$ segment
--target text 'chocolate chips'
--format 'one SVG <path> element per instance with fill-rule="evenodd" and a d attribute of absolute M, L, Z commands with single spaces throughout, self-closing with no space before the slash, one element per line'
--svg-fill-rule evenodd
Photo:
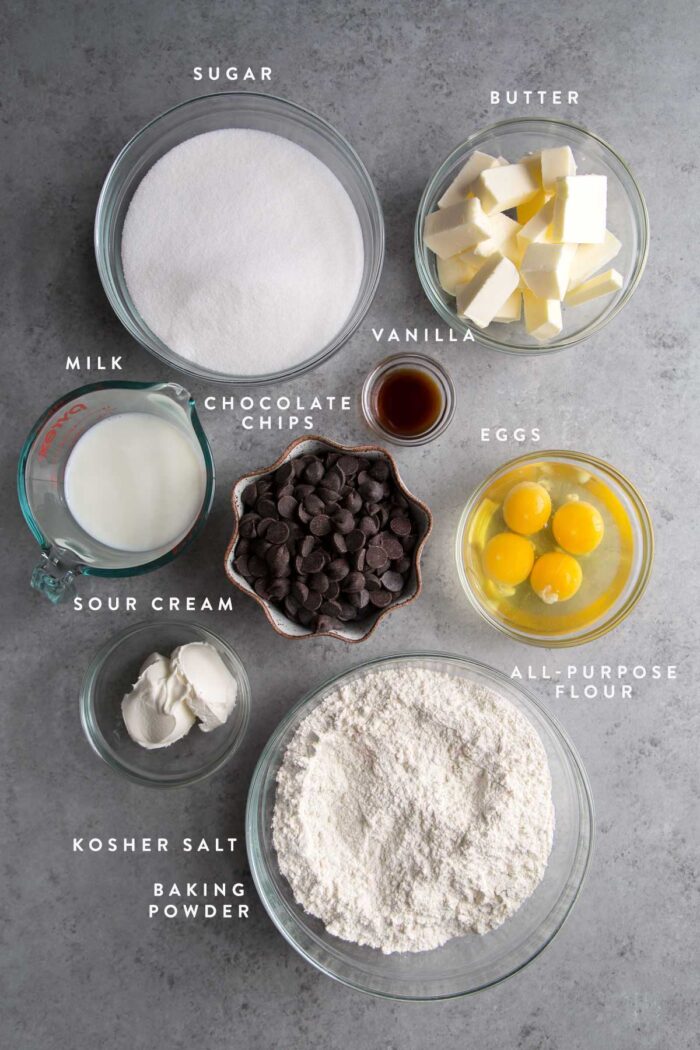
<path fill-rule="evenodd" d="M 296 623 L 326 633 L 352 621 L 360 621 L 401 599 L 411 569 L 418 531 L 408 503 L 398 487 L 388 460 L 330 452 L 301 455 L 245 488 L 242 497 L 244 507 L 233 565 L 260 597 L 274 605 Z"/>

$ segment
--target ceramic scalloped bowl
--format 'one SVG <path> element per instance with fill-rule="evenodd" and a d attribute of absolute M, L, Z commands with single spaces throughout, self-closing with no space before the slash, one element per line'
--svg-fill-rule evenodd
<path fill-rule="evenodd" d="M 272 465 L 243 475 L 233 486 L 231 499 L 234 518 L 234 528 L 225 556 L 224 566 L 227 577 L 237 588 L 254 599 L 262 608 L 269 622 L 276 632 L 285 638 L 332 637 L 351 643 L 362 642 L 372 634 L 382 617 L 408 605 L 418 597 L 422 588 L 420 561 L 423 549 L 432 528 L 432 515 L 427 505 L 412 494 L 402 482 L 395 460 L 384 448 L 374 445 L 351 446 L 341 445 L 318 435 L 295 439 Z M 243 513 L 242 492 L 248 485 L 273 472 L 288 461 L 302 455 L 335 450 L 344 454 L 363 456 L 370 460 L 385 459 L 390 465 L 393 479 L 408 502 L 418 529 L 418 539 L 412 554 L 412 566 L 406 587 L 400 599 L 385 609 L 378 609 L 363 620 L 326 632 L 316 632 L 294 622 L 272 603 L 261 598 L 242 575 L 237 572 L 233 565 L 239 534 L 239 522 Z"/>

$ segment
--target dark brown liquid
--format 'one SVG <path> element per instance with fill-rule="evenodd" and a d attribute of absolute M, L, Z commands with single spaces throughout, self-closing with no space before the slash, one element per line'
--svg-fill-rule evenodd
<path fill-rule="evenodd" d="M 406 367 L 389 371 L 378 381 L 375 398 L 377 420 L 383 428 L 399 437 L 414 437 L 424 434 L 432 428 L 441 416 L 444 405 L 444 397 L 440 386 L 432 376 L 422 369 Z"/>

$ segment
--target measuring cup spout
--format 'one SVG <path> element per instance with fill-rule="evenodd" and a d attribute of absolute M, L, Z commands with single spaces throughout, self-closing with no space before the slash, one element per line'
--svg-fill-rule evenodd
<path fill-rule="evenodd" d="M 74 587 L 75 577 L 80 573 L 80 566 L 75 562 L 70 562 L 64 559 L 64 552 L 54 547 L 42 552 L 42 562 L 35 567 L 31 579 L 31 586 L 45 596 L 53 604 L 57 604 L 65 600 Z"/>

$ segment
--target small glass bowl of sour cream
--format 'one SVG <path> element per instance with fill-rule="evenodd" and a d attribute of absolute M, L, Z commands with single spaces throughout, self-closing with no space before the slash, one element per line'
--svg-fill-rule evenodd
<path fill-rule="evenodd" d="M 243 663 L 233 648 L 218 635 L 196 623 L 163 619 L 130 626 L 110 639 L 95 653 L 85 674 L 80 695 L 80 716 L 84 732 L 92 748 L 112 769 L 139 784 L 159 788 L 185 786 L 204 779 L 223 767 L 241 744 L 248 724 L 251 705 L 250 685 Z M 139 745 L 129 736 L 122 714 L 122 699 L 131 689 L 143 664 L 152 653 L 168 656 L 178 647 L 193 642 L 206 643 L 214 647 L 236 684 L 236 699 L 232 712 L 224 724 L 208 732 L 202 731 L 196 723 L 186 735 L 168 746 L 150 749 Z"/>

